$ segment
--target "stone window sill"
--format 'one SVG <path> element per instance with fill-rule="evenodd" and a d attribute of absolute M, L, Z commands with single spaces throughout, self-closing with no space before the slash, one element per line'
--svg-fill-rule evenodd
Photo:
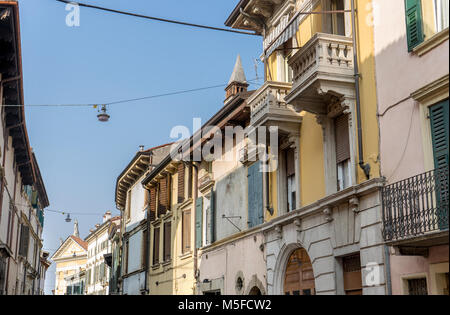
<path fill-rule="evenodd" d="M 437 33 L 413 49 L 413 53 L 417 54 L 420 57 L 424 55 L 433 49 L 449 39 L 449 28 L 447 28 L 442 31 L 438 33 Z"/>

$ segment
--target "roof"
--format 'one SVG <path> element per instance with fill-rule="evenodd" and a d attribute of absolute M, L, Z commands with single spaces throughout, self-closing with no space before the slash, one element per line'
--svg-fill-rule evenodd
<path fill-rule="evenodd" d="M 243 67 L 242 66 L 241 58 L 240 55 L 238 55 L 236 61 L 233 71 L 233 72 L 228 83 L 229 85 L 234 82 L 245 83 L 247 82 Z"/>
<path fill-rule="evenodd" d="M 191 136 L 189 140 L 191 145 L 193 145 L 193 139 L 196 138 L 198 132 L 200 132 L 207 126 L 215 126 L 229 114 L 233 112 L 237 108 L 248 98 L 256 91 L 248 91 L 246 92 L 242 92 L 237 94 L 228 102 L 212 117 L 193 135 Z M 176 156 L 176 154 L 172 155 L 171 152 L 149 173 L 141 183 L 145 186 L 160 172 L 172 161 L 172 156 Z M 173 151 L 177 151 L 185 142 L 177 146 Z"/>
<path fill-rule="evenodd" d="M 2 56 L 6 56 L 9 58 L 0 58 L 0 71 L 3 75 L 2 79 L 4 104 L 11 105 L 24 104 L 22 65 L 21 50 L 20 29 L 19 12 L 18 3 L 14 1 L 0 1 L 0 12 L 3 16 L 0 20 L 0 28 L 3 30 L 0 33 L 0 44 L 2 47 Z M 5 126 L 13 139 L 12 143 L 14 148 L 15 158 L 22 180 L 22 185 L 32 185 L 35 181 L 32 163 L 33 163 L 29 141 L 26 127 L 24 106 L 4 107 L 4 116 Z"/>
<path fill-rule="evenodd" d="M 36 182 L 36 188 L 38 192 L 39 196 L 39 199 L 41 203 L 41 207 L 44 208 L 48 207 L 49 205 L 48 195 L 47 195 L 45 187 L 40 171 L 34 151 L 32 154 L 33 160 L 33 166 Z"/>
<path fill-rule="evenodd" d="M 73 235 L 68 236 L 66 239 L 59 247 L 52 256 L 51 259 L 51 260 L 55 260 L 55 256 L 57 256 L 63 248 L 67 245 L 69 240 L 74 242 L 87 252 L 88 248 L 88 246 L 87 242 L 86 242 L 80 238 Z"/>
<path fill-rule="evenodd" d="M 113 217 L 104 222 L 97 228 L 93 231 L 85 238 L 86 248 L 88 248 L 87 243 L 88 245 L 88 240 L 100 230 L 104 228 L 106 226 L 113 224 L 113 222 L 121 219 L 121 217 L 120 216 L 116 216 L 114 217 Z"/>
<path fill-rule="evenodd" d="M 71 235 L 70 238 L 71 238 L 86 250 L 88 249 L 88 243 L 83 240 L 80 238 L 73 235 Z"/>
<path fill-rule="evenodd" d="M 227 19 L 225 23 L 225 25 L 231 27 L 232 25 L 236 20 L 240 13 L 240 8 L 244 9 L 250 0 L 240 0 L 239 2 L 233 10 L 229 17 Z"/>
<path fill-rule="evenodd" d="M 155 157 L 154 151 L 158 151 L 163 149 L 172 145 L 174 143 L 168 143 L 161 145 L 142 151 L 138 151 L 130 162 L 118 177 L 116 181 L 115 200 L 116 204 L 119 209 L 124 209 L 126 201 L 126 194 L 129 188 L 134 185 L 139 178 L 146 172 L 147 172 L 150 165 L 156 159 L 159 164 L 158 157 Z"/>

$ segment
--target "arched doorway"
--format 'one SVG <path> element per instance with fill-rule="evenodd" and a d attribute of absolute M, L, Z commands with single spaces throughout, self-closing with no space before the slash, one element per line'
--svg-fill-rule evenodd
<path fill-rule="evenodd" d="M 254 287 L 250 290 L 249 295 L 262 295 L 261 290 L 256 286 Z"/>
<path fill-rule="evenodd" d="M 285 273 L 284 282 L 284 294 L 289 295 L 315 295 L 315 281 L 314 277 L 313 268 L 309 256 L 304 248 L 300 248 L 293 251 L 289 258 L 287 262 Z"/>

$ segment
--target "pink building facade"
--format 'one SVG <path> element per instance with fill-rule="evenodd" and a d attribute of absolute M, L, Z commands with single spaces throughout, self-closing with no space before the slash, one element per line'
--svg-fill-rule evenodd
<path fill-rule="evenodd" d="M 393 294 L 448 294 L 449 257 L 448 240 L 448 166 L 449 58 L 448 0 L 404 0 L 400 1 L 376 1 L 373 6 L 374 22 L 375 68 L 377 86 L 378 114 L 380 129 L 380 158 L 382 175 L 386 178 L 386 186 L 383 193 L 383 209 L 384 235 L 390 259 L 390 287 Z"/>

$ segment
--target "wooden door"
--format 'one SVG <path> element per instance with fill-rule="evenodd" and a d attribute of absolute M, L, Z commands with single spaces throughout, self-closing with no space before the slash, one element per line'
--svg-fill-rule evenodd
<path fill-rule="evenodd" d="M 306 250 L 302 248 L 303 249 L 298 249 L 292 253 L 288 261 L 286 269 L 284 287 L 284 291 L 286 295 L 315 295 L 315 286 L 313 270 L 311 262 Z"/>

